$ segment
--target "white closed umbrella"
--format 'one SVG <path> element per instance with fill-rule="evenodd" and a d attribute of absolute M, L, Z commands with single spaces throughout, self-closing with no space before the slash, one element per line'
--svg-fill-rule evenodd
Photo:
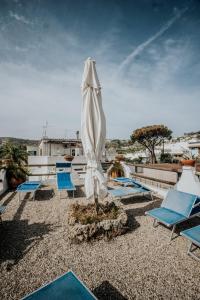
<path fill-rule="evenodd" d="M 101 89 L 96 70 L 95 61 L 90 58 L 88 58 L 85 63 L 84 71 L 82 81 L 82 93 L 83 101 L 82 110 L 81 131 L 82 141 L 84 152 L 87 162 L 87 169 L 85 179 L 85 188 L 86 198 L 90 199 L 94 198 L 97 202 L 97 198 L 102 199 L 107 195 L 107 191 L 106 182 L 100 162 L 105 143 L 106 133 L 106 122 L 102 104 Z"/>

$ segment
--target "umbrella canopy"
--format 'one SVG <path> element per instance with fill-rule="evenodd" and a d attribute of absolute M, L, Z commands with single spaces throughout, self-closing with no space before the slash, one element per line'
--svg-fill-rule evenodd
<path fill-rule="evenodd" d="M 85 179 L 85 190 L 87 199 L 98 197 L 102 200 L 107 194 L 106 180 L 103 174 L 103 172 L 100 161 L 102 156 L 102 152 L 104 148 L 106 135 L 106 123 L 105 116 L 103 110 L 102 104 L 101 89 L 97 74 L 95 65 L 95 61 L 90 58 L 88 58 L 85 63 L 85 64 L 82 82 L 82 94 L 83 100 L 82 113 L 81 130 L 82 142 L 85 155 L 87 162 L 87 169 Z"/>

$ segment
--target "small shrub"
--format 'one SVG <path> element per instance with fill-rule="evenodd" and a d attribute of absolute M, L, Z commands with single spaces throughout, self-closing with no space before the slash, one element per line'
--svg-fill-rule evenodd
<path fill-rule="evenodd" d="M 110 219 L 117 219 L 117 218 L 119 214 L 119 207 L 118 207 L 113 203 L 115 202 L 108 203 L 103 204 L 100 203 L 100 210 L 98 214 L 96 212 L 95 204 L 92 203 L 87 205 L 82 205 L 78 203 L 72 205 L 70 210 L 71 212 L 70 216 L 74 219 L 75 223 L 80 223 L 83 225 L 95 223 L 105 220 Z"/>

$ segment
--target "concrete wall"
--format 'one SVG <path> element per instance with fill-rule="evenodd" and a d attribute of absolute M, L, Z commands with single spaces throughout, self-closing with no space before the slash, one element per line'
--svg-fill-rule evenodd
<path fill-rule="evenodd" d="M 177 172 L 170 171 L 164 170 L 154 169 L 148 168 L 142 167 L 144 168 L 140 168 L 140 174 L 147 177 L 154 179 L 162 180 L 164 181 L 176 183 L 178 179 L 178 176 Z"/>
<path fill-rule="evenodd" d="M 63 156 L 29 156 L 28 159 L 28 167 L 29 171 L 32 175 L 29 176 L 29 180 L 32 181 L 37 181 L 37 180 L 41 181 L 45 181 L 54 180 L 55 182 L 56 176 L 56 162 L 66 162 Z M 84 171 L 86 165 L 85 158 L 80 156 L 76 156 L 72 162 L 72 168 L 75 170 L 80 171 Z"/>

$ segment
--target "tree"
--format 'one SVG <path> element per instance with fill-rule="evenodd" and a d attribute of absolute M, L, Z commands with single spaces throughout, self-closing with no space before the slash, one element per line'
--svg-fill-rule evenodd
<path fill-rule="evenodd" d="M 133 143 L 137 142 L 143 146 L 149 151 L 151 159 L 151 163 L 156 163 L 155 148 L 160 145 L 166 139 L 171 139 L 171 137 L 172 131 L 167 127 L 163 125 L 153 125 L 151 126 L 143 127 L 134 131 L 133 132 L 131 136 L 131 140 Z"/>
<path fill-rule="evenodd" d="M 2 169 L 6 170 L 6 175 L 9 186 L 11 186 L 14 178 L 15 181 L 19 179 L 23 181 L 26 177 L 27 174 L 28 176 L 28 172 L 26 167 L 28 154 L 27 153 L 23 146 L 13 144 L 8 141 L 0 147 L 0 170 Z"/>

